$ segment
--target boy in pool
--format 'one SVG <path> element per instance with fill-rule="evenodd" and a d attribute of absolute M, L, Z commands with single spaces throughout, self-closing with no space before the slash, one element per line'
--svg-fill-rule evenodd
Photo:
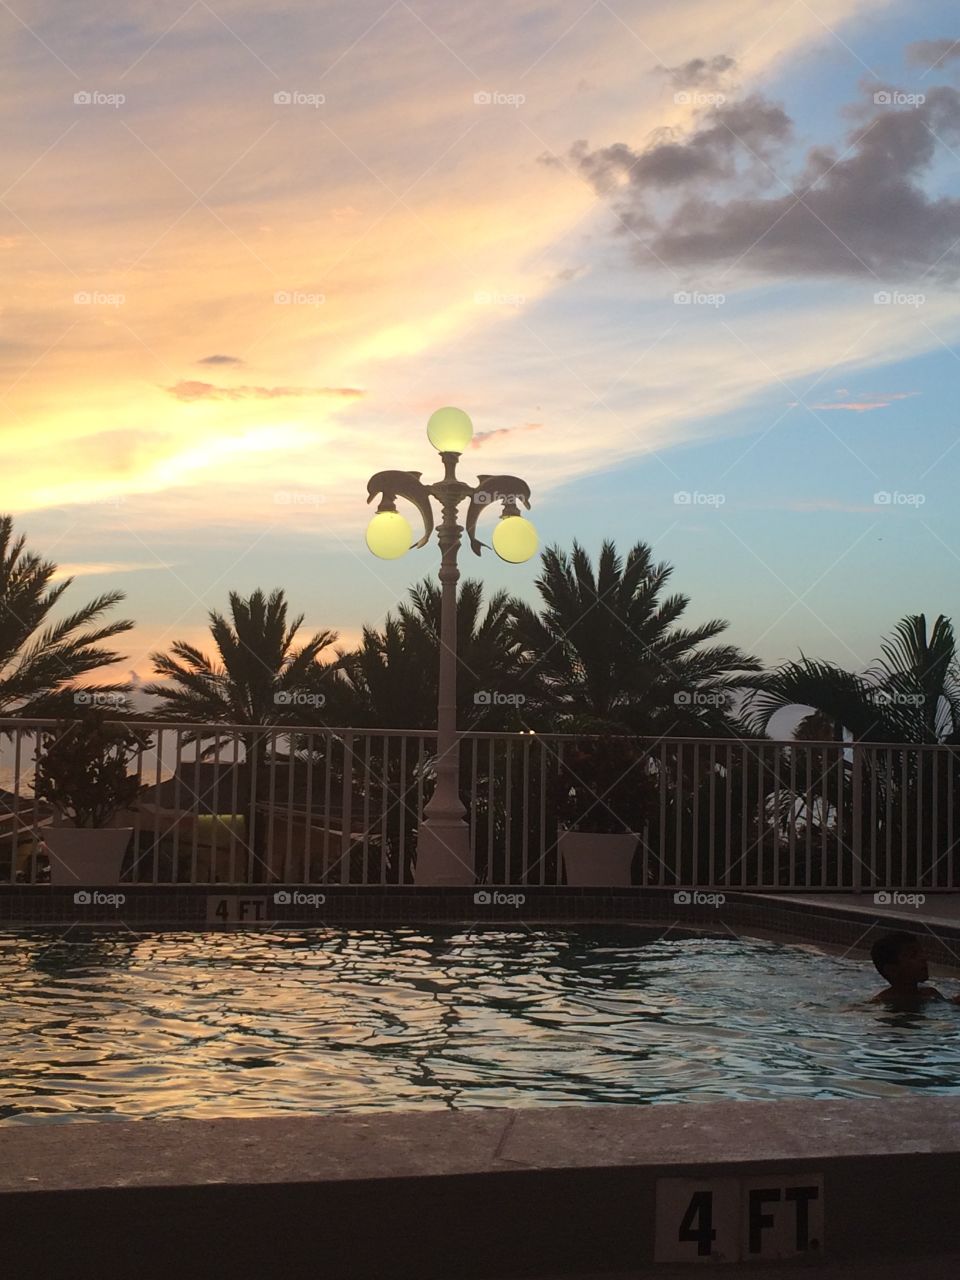
<path fill-rule="evenodd" d="M 927 982 L 929 976 L 927 960 L 919 940 L 912 934 L 902 931 L 888 932 L 878 938 L 871 948 L 871 957 L 879 973 L 890 985 L 872 998 L 872 1002 L 880 1002 L 897 1009 L 913 1009 L 923 1002 L 946 999 L 936 988 L 920 984 Z M 960 1003 L 960 996 L 952 998 L 951 1003 Z"/>

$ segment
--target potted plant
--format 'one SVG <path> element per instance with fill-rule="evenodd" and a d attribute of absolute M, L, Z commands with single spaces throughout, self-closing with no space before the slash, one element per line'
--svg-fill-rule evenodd
<path fill-rule="evenodd" d="M 631 867 L 639 839 L 658 796 L 656 781 L 649 768 L 649 756 L 634 737 L 606 734 L 580 740 L 565 751 L 559 775 L 557 814 L 560 830 L 558 844 L 568 886 L 627 887 L 631 884 Z"/>
<path fill-rule="evenodd" d="M 117 884 L 133 826 L 111 826 L 120 811 L 130 809 L 142 787 L 137 776 L 127 772 L 132 757 L 150 745 L 147 734 L 107 718 L 104 708 L 88 707 L 74 719 L 58 721 L 54 729 L 44 732 L 39 746 L 33 786 L 37 799 L 51 803 L 59 819 L 42 831 L 50 858 L 51 884 L 94 885 Z"/>

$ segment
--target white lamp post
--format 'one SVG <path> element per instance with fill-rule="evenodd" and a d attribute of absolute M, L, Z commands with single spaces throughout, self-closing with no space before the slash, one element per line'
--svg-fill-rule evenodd
<path fill-rule="evenodd" d="M 382 499 L 365 535 L 369 549 L 382 559 L 396 559 L 412 547 L 413 530 L 408 521 L 395 510 L 398 496 L 416 505 L 424 522 L 424 534 L 413 546 L 425 547 L 435 526 L 430 498 L 439 501 L 442 515 L 437 531 L 441 554 L 441 620 L 437 733 L 436 784 L 418 833 L 415 881 L 417 885 L 472 885 L 475 879 L 465 808 L 459 794 L 459 741 L 456 722 L 458 556 L 463 528 L 458 522 L 458 508 L 465 499 L 470 499 L 465 526 L 473 551 L 479 556 L 483 544 L 474 537 L 478 516 L 494 502 L 503 502 L 502 514 L 493 534 L 493 548 L 504 561 L 518 564 L 531 558 L 537 550 L 537 534 L 531 523 L 520 515 L 518 502 L 529 508 L 530 487 L 517 477 L 480 475 L 474 487 L 457 478 L 456 463 L 474 435 L 470 417 L 460 409 L 445 406 L 430 416 L 427 429 L 428 439 L 440 453 L 444 468 L 444 479 L 432 485 L 421 484 L 420 472 L 382 471 L 368 481 L 368 503 L 379 493 Z"/>

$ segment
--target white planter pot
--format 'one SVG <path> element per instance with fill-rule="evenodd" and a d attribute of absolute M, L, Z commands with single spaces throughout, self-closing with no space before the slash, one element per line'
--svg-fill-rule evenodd
<path fill-rule="evenodd" d="M 560 833 L 559 846 L 568 886 L 583 887 L 629 887 L 631 883 L 631 867 L 638 840 L 637 834 L 629 833 L 597 833 L 565 831 Z"/>
<path fill-rule="evenodd" d="M 43 834 L 50 855 L 51 885 L 72 885 L 78 888 L 118 884 L 124 856 L 133 831 L 133 827 L 89 829 L 70 826 L 44 827 Z"/>

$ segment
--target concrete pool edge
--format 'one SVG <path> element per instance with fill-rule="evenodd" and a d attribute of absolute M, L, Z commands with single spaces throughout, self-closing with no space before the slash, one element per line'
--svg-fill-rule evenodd
<path fill-rule="evenodd" d="M 895 904 L 876 906 L 871 893 L 824 896 L 753 891 L 727 891 L 720 907 L 700 901 L 675 902 L 676 889 L 653 887 L 612 890 L 508 886 L 471 889 L 418 889 L 402 886 L 305 886 L 304 892 L 322 894 L 324 901 L 318 908 L 296 903 L 280 906 L 273 902 L 274 886 L 257 885 L 219 889 L 215 886 L 149 887 L 120 884 L 101 892 L 124 895 L 120 905 L 92 901 L 79 907 L 71 890 L 42 886 L 0 886 L 0 929 L 121 927 L 129 931 L 214 928 L 463 926 L 501 928 L 506 924 L 537 926 L 647 925 L 681 937 L 686 932 L 746 933 L 781 941 L 866 951 L 880 930 L 905 928 L 922 936 L 932 965 L 960 977 L 960 894 L 938 894 L 939 914 Z M 223 924 L 209 918 L 215 903 L 252 903 L 260 915 Z M 474 900 L 480 893 L 524 896 L 519 906 Z"/>
<path fill-rule="evenodd" d="M 658 1179 L 779 1179 L 823 1177 L 824 1261 L 936 1255 L 954 1249 L 955 1189 L 960 1173 L 960 1099 L 915 1098 L 874 1101 L 721 1102 L 705 1105 L 613 1106 L 281 1116 L 266 1119 L 156 1120 L 0 1127 L 0 1219 L 9 1274 L 57 1276 L 57 1245 L 75 1232 L 110 1245 L 85 1271 L 83 1258 L 70 1257 L 68 1275 L 167 1274 L 195 1249 L 216 1249 L 216 1274 L 355 1277 L 535 1276 L 640 1269 L 653 1261 Z"/>

